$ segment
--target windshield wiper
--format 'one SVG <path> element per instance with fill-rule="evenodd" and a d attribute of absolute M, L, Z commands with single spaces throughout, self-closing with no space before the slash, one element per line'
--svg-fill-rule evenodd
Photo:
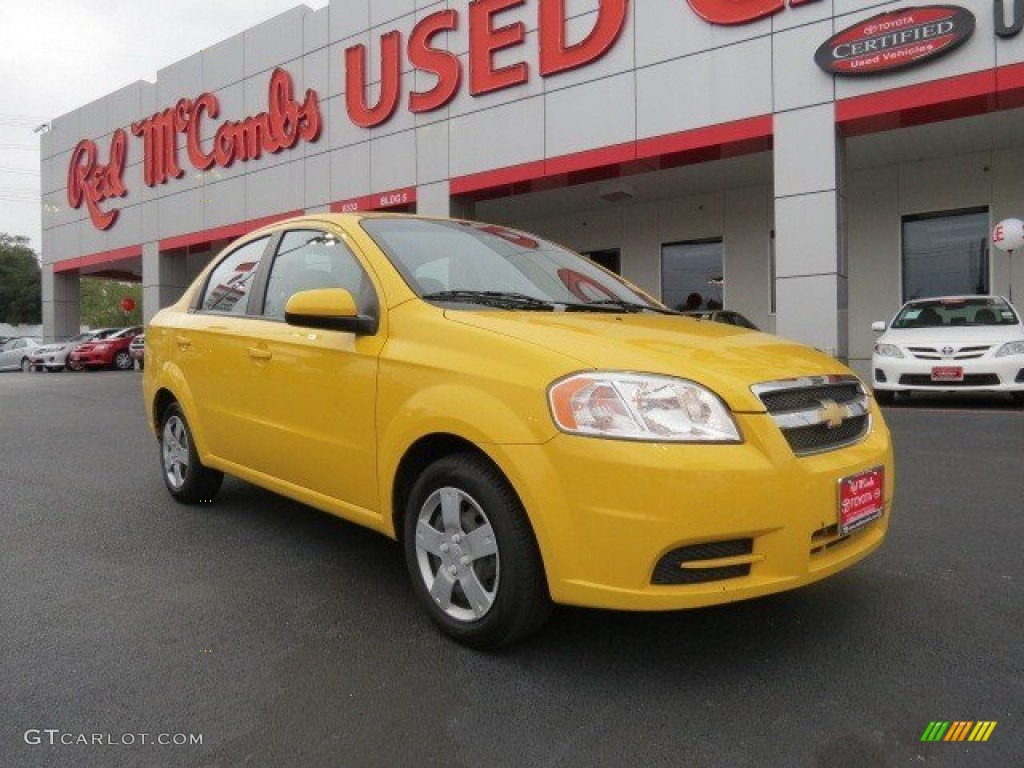
<path fill-rule="evenodd" d="M 680 313 L 673 310 L 663 308 L 652 305 L 636 303 L 625 300 L 613 299 L 605 299 L 587 302 L 583 306 L 596 305 L 606 307 L 619 307 L 628 312 L 634 312 L 651 311 L 662 314 L 671 315 L 679 315 Z"/>
<path fill-rule="evenodd" d="M 503 308 L 526 308 L 553 311 L 555 306 L 550 302 L 517 292 L 465 290 L 447 290 L 424 294 L 421 298 L 430 301 L 446 301 L 472 303 Z"/>

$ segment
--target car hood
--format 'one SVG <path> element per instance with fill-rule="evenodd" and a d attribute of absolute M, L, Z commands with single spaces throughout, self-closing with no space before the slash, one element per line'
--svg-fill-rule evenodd
<path fill-rule="evenodd" d="M 501 312 L 446 310 L 445 315 L 452 321 L 521 340 L 564 355 L 577 361 L 581 368 L 657 373 L 690 379 L 711 388 L 736 411 L 763 412 L 764 408 L 750 387 L 761 382 L 800 377 L 852 373 L 834 358 L 811 348 L 779 337 L 718 323 L 676 316 L 641 314 Z"/>
<path fill-rule="evenodd" d="M 878 342 L 906 346 L 941 346 L 945 345 L 956 346 L 979 344 L 999 344 L 1011 341 L 1024 339 L 1024 329 L 1019 325 L 1007 326 L 947 326 L 936 328 L 889 329 L 878 338 Z"/>

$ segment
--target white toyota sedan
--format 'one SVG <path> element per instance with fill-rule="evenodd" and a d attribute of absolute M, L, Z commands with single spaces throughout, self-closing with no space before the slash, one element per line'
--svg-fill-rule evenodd
<path fill-rule="evenodd" d="M 909 301 L 901 308 L 888 326 L 883 322 L 873 323 L 873 330 L 885 332 L 876 341 L 872 358 L 873 383 L 876 399 L 881 403 L 891 402 L 898 392 L 1007 392 L 1019 403 L 1024 403 L 1024 328 L 1020 315 L 1005 298 L 993 296 L 954 296 Z"/>

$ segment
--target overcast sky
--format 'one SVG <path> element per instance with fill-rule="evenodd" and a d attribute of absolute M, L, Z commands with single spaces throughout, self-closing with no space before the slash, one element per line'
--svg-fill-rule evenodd
<path fill-rule="evenodd" d="M 156 70 L 300 4 L 316 9 L 327 5 L 327 0 L 219 0 L 176 0 L 169 2 L 126 0 L 3 0 L 0 4 L 0 27 L 4 36 L 0 48 L 0 232 L 28 236 L 37 252 L 41 244 L 41 211 L 39 193 L 39 137 L 32 131 L 35 127 L 139 79 L 155 81 Z"/>

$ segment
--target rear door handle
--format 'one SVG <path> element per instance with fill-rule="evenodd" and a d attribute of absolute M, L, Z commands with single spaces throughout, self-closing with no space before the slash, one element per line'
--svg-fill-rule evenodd
<path fill-rule="evenodd" d="M 262 361 L 270 360 L 272 357 L 272 352 L 265 349 L 250 347 L 248 349 L 248 353 L 251 359 Z"/>

